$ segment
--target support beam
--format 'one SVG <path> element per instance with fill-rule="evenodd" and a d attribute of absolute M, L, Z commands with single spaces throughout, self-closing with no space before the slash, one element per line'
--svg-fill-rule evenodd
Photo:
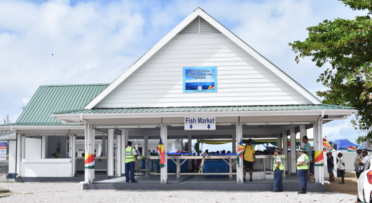
<path fill-rule="evenodd" d="M 121 159 L 122 152 L 121 145 L 121 135 L 116 135 L 116 154 L 115 158 L 116 164 L 115 163 L 116 169 L 116 175 L 117 177 L 121 177 L 121 164 L 122 166 Z"/>
<path fill-rule="evenodd" d="M 148 149 L 149 151 L 148 145 L 148 141 L 149 137 L 148 136 L 144 136 L 144 152 L 143 156 L 149 156 Z"/>
<path fill-rule="evenodd" d="M 85 157 L 89 156 L 94 154 L 94 150 L 95 138 L 94 130 L 92 126 L 88 124 L 86 124 L 85 127 Z M 91 165 L 85 165 L 85 182 L 90 184 L 93 183 L 94 183 L 94 172 L 95 172 L 94 168 L 86 168 L 90 166 Z"/>
<path fill-rule="evenodd" d="M 243 134 L 243 131 L 241 123 L 237 123 L 236 126 L 236 137 L 235 148 L 237 149 L 239 147 L 239 143 L 242 138 Z M 236 169 L 237 183 L 239 184 L 243 184 L 243 163 L 241 163 L 240 166 L 241 167 L 237 166 L 236 165 Z"/>
<path fill-rule="evenodd" d="M 167 126 L 165 124 L 161 124 L 160 132 L 160 136 L 164 144 L 164 152 L 166 152 L 168 151 L 167 146 Z M 166 153 L 165 156 L 165 166 L 160 170 L 161 174 L 161 178 L 160 181 L 162 184 L 166 184 L 167 182 L 167 166 L 168 168 L 167 159 L 168 161 Z"/>
<path fill-rule="evenodd" d="M 305 135 L 306 137 L 307 132 L 306 127 L 306 125 L 301 125 L 299 126 L 300 130 L 300 140 L 301 148 L 305 147 L 304 146 L 304 142 L 303 144 L 302 139 Z"/>
<path fill-rule="evenodd" d="M 188 135 L 187 138 L 188 136 L 188 147 L 187 151 L 188 153 L 192 153 L 192 135 Z M 192 169 L 192 160 L 188 160 L 188 170 L 191 171 Z"/>
<path fill-rule="evenodd" d="M 47 158 L 47 136 L 42 136 L 41 143 L 41 148 L 42 146 L 41 153 L 41 158 L 43 159 Z"/>
<path fill-rule="evenodd" d="M 314 149 L 315 151 L 319 151 L 319 143 L 318 139 L 319 141 L 318 133 L 319 135 L 318 128 L 318 123 L 316 123 L 318 122 L 314 123 L 313 130 L 313 143 Z M 314 171 L 315 175 L 314 173 L 315 182 L 318 183 L 319 181 L 319 171 L 314 168 Z"/>
<path fill-rule="evenodd" d="M 21 172 L 22 155 L 22 150 L 23 152 L 22 148 L 23 144 L 22 145 L 23 138 L 22 140 L 23 135 L 18 133 L 17 134 L 17 159 L 16 157 L 17 166 L 16 173 L 17 173 L 19 177 L 20 176 L 22 175 Z"/>
<path fill-rule="evenodd" d="M 102 152 L 102 157 L 107 157 L 107 141 L 106 136 L 103 136 L 102 139 L 102 144 L 101 148 Z"/>
<path fill-rule="evenodd" d="M 70 143 L 70 146 L 72 146 L 72 177 L 75 177 L 76 175 L 76 135 L 72 135 L 72 139 Z"/>
<path fill-rule="evenodd" d="M 319 132 L 320 132 L 318 137 L 319 143 L 319 148 L 320 150 L 318 151 L 323 151 L 323 136 L 322 123 L 322 119 L 320 119 L 319 125 L 318 129 L 319 127 Z M 324 163 L 323 166 L 319 166 L 315 167 L 318 168 L 320 174 L 319 181 L 320 183 L 324 184 Z M 323 162 L 326 161 L 324 154 L 323 156 Z M 314 161 L 314 156 L 313 159 Z M 315 162 L 314 163 L 315 165 Z"/>
<path fill-rule="evenodd" d="M 128 140 L 128 130 L 124 129 L 122 130 L 121 131 L 121 139 L 122 153 L 122 157 L 121 158 L 122 160 L 121 173 L 123 177 L 125 174 L 125 157 L 124 153 Z"/>
<path fill-rule="evenodd" d="M 277 137 L 277 147 L 278 149 L 282 149 L 282 141 L 281 134 L 278 134 Z"/>
<path fill-rule="evenodd" d="M 291 161 L 289 162 L 291 170 L 291 174 L 296 174 L 296 137 L 295 128 L 290 128 L 290 132 L 291 146 Z"/>
<path fill-rule="evenodd" d="M 107 176 L 109 177 L 113 177 L 114 175 L 114 131 L 116 130 L 112 129 L 108 129 L 108 142 L 107 153 Z"/>
<path fill-rule="evenodd" d="M 232 144 L 233 142 L 232 147 L 232 153 L 236 153 L 236 145 L 233 143 L 236 143 L 236 134 L 233 134 L 232 137 Z"/>
<path fill-rule="evenodd" d="M 286 172 L 290 171 L 288 169 L 288 162 L 290 162 L 290 160 L 288 158 L 288 140 L 287 131 L 285 131 L 282 133 L 283 143 L 283 155 L 285 155 L 285 159 L 286 159 L 284 166 L 285 168 L 285 172 Z"/>

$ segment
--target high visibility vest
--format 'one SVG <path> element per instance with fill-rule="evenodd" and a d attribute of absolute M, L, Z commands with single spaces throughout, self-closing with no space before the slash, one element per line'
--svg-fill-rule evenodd
<path fill-rule="evenodd" d="M 274 172 L 277 166 L 278 162 L 280 162 L 279 168 L 277 169 L 282 170 L 284 170 L 284 166 L 282 161 L 279 155 L 275 157 L 273 166 L 273 170 Z"/>
<path fill-rule="evenodd" d="M 302 154 L 297 160 L 297 164 L 300 163 L 303 159 L 303 164 L 299 166 L 297 166 L 297 170 L 307 170 L 308 168 L 309 159 L 307 155 L 306 154 Z"/>
<path fill-rule="evenodd" d="M 61 157 L 60 153 L 56 152 L 55 155 L 56 158 L 61 158 Z"/>
<path fill-rule="evenodd" d="M 134 162 L 135 160 L 134 152 L 134 148 L 129 146 L 125 149 L 125 163 Z"/>

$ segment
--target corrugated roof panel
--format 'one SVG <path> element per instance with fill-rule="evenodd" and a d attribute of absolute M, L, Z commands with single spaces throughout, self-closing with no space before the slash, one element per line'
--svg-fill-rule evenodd
<path fill-rule="evenodd" d="M 64 125 L 62 122 L 49 116 L 55 112 L 60 112 L 75 111 L 79 109 L 83 109 L 88 103 L 106 88 L 110 84 L 83 84 L 81 85 L 60 85 L 40 86 L 29 102 L 25 109 L 13 125 Z"/>

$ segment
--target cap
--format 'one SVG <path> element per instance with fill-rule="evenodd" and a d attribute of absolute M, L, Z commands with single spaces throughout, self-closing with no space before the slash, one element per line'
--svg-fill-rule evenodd
<path fill-rule="evenodd" d="M 363 150 L 360 146 L 359 148 L 358 146 L 357 151 L 362 151 Z"/>
<path fill-rule="evenodd" d="M 302 152 L 306 152 L 306 149 L 302 148 L 301 147 L 299 151 Z"/>
<path fill-rule="evenodd" d="M 281 152 L 281 150 L 277 148 L 276 148 L 273 150 L 279 153 Z"/>
<path fill-rule="evenodd" d="M 132 142 L 130 141 L 128 141 L 128 145 L 132 145 Z"/>

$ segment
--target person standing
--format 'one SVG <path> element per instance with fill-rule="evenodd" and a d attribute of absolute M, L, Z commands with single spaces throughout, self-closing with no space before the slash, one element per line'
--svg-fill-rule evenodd
<path fill-rule="evenodd" d="M 369 158 L 368 155 L 368 153 L 365 149 L 362 153 L 362 159 L 359 164 L 360 166 L 360 167 L 359 171 L 362 172 L 366 163 L 367 163 Z"/>
<path fill-rule="evenodd" d="M 246 176 L 247 170 L 249 170 L 250 176 L 250 182 L 252 182 L 253 168 L 254 163 L 256 162 L 255 157 L 255 151 L 253 145 L 252 147 L 253 141 L 252 139 L 249 139 L 247 144 L 244 147 L 243 157 L 244 167 L 243 176 L 243 181 L 246 182 Z"/>
<path fill-rule="evenodd" d="M 60 150 L 61 149 L 57 148 L 55 153 L 52 154 L 52 156 L 54 156 L 56 158 L 61 158 Z"/>
<path fill-rule="evenodd" d="M 329 181 L 332 182 L 334 181 L 334 176 L 333 172 L 334 166 L 333 156 L 331 156 L 332 154 L 331 152 L 327 152 L 327 165 L 329 176 Z"/>
<path fill-rule="evenodd" d="M 125 170 L 126 182 L 128 183 L 130 179 L 132 183 L 136 183 L 139 181 L 134 180 L 134 174 L 135 164 L 138 164 L 138 154 L 137 154 L 135 149 L 132 146 L 132 142 L 128 141 L 128 143 L 125 150 Z"/>
<path fill-rule="evenodd" d="M 362 150 L 363 149 L 359 148 L 357 150 L 357 155 L 354 161 L 354 165 L 357 178 L 358 179 L 361 173 L 360 170 L 360 163 L 362 160 L 363 159 Z"/>
<path fill-rule="evenodd" d="M 307 174 L 307 182 L 310 183 L 310 173 L 312 166 L 313 168 L 314 163 L 312 162 L 313 160 L 312 155 L 312 151 L 311 146 L 308 141 L 308 137 L 307 136 L 303 136 L 302 141 L 304 144 L 304 149 L 307 151 L 305 152 L 308 157 L 309 157 L 310 167 Z"/>
<path fill-rule="evenodd" d="M 273 165 L 274 177 L 274 183 L 273 192 L 282 192 L 283 190 L 283 186 L 282 177 L 284 169 L 280 155 L 279 156 L 280 151 L 279 149 L 275 149 L 274 152 L 274 156 L 275 156 Z"/>
<path fill-rule="evenodd" d="M 343 154 L 340 150 L 337 155 L 338 156 L 337 159 L 337 166 L 338 174 L 340 174 L 342 180 L 341 183 L 338 184 L 344 184 L 344 180 L 345 168 L 345 164 L 344 160 L 342 156 L 343 156 Z"/>
<path fill-rule="evenodd" d="M 299 152 L 299 157 L 297 160 L 297 165 L 296 163 L 298 176 L 301 182 L 302 190 L 301 192 L 298 192 L 298 194 L 306 194 L 307 186 L 307 174 L 309 169 L 308 165 L 309 161 L 309 159 L 306 153 L 307 151 L 306 149 L 302 148 L 301 148 Z"/>
<path fill-rule="evenodd" d="M 148 156 L 151 156 L 151 150 L 148 150 Z"/>

